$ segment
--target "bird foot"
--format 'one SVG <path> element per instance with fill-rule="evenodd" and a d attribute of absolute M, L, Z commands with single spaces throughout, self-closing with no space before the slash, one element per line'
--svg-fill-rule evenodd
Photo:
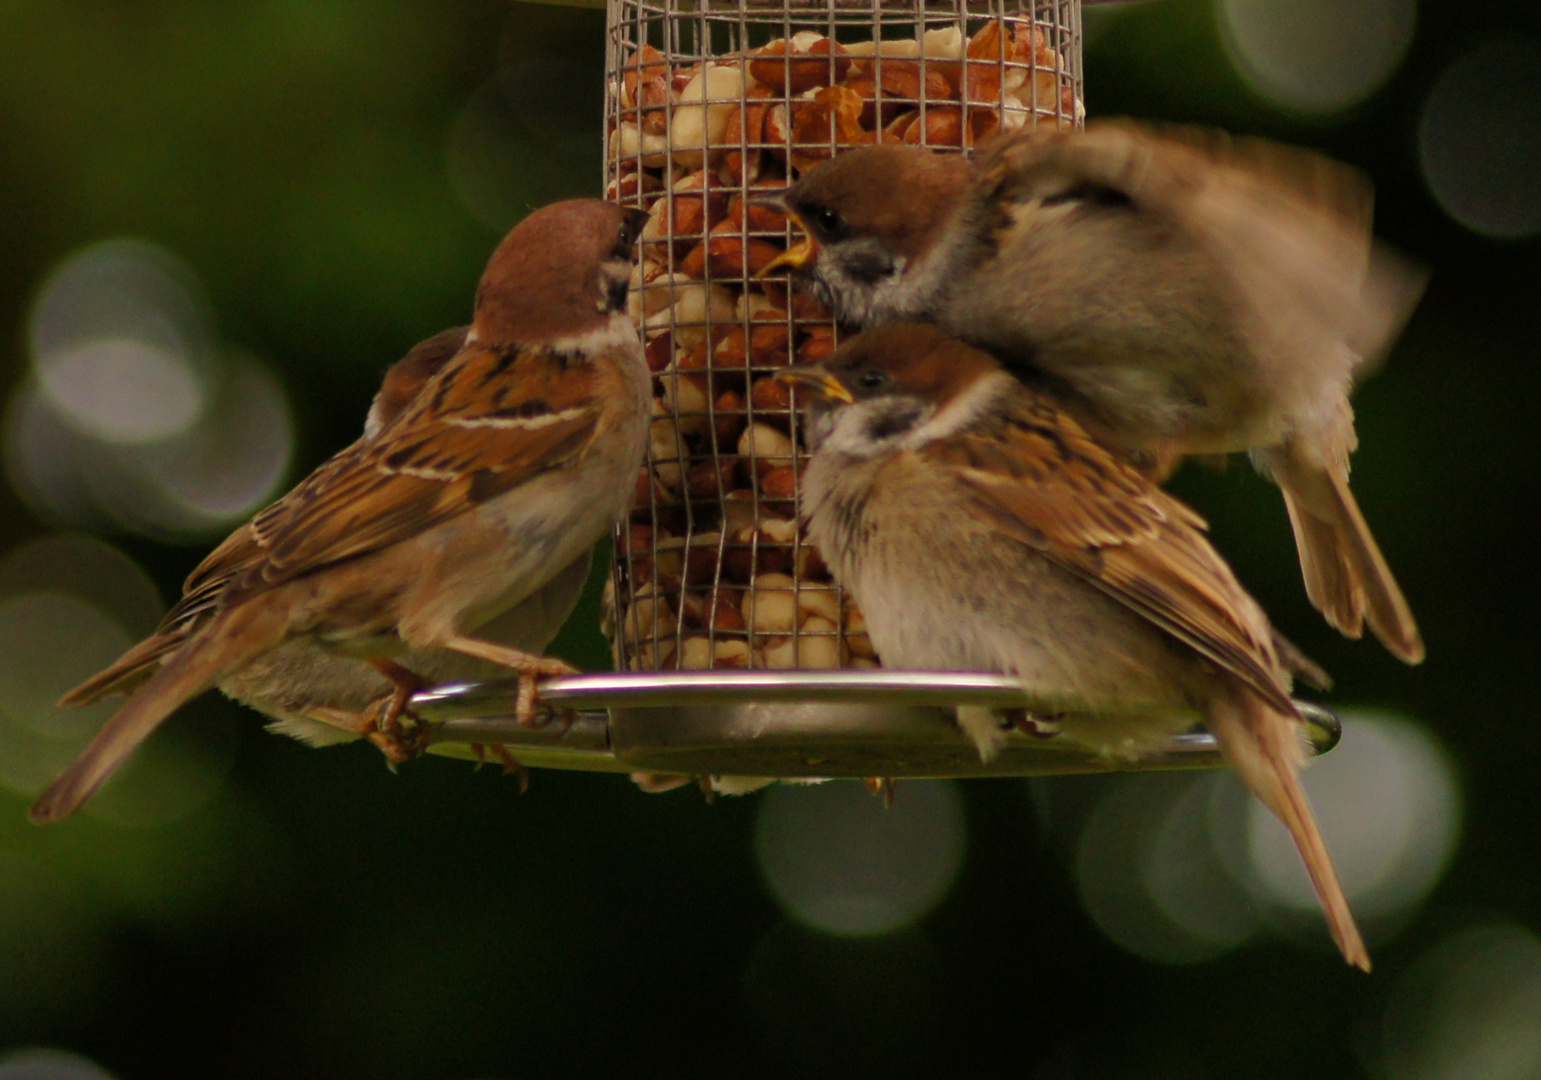
<path fill-rule="evenodd" d="M 864 780 L 865 785 L 870 793 L 883 798 L 885 809 L 891 809 L 894 802 L 894 794 L 897 780 L 893 777 L 872 777 Z"/>
<path fill-rule="evenodd" d="M 516 700 L 515 717 L 519 724 L 529 727 L 542 727 L 552 722 L 555 717 L 561 715 L 564 732 L 573 723 L 577 715 L 573 710 L 553 710 L 539 703 L 537 678 L 544 676 L 560 676 L 580 673 L 577 669 L 562 661 L 553 659 L 548 661 L 543 660 L 540 668 L 518 671 L 519 683 Z"/>
<path fill-rule="evenodd" d="M 1016 730 L 1036 739 L 1050 739 L 1056 737 L 1060 732 L 1058 721 L 1063 717 L 1062 713 L 1044 715 L 1034 714 L 1023 708 L 1007 708 L 1000 711 L 1003 727 Z"/>
<path fill-rule="evenodd" d="M 630 779 L 642 792 L 654 794 L 676 790 L 692 784 L 692 777 L 680 774 L 636 772 L 630 774 Z"/>
<path fill-rule="evenodd" d="M 581 670 L 555 657 L 544 657 L 474 638 L 457 636 L 442 642 L 446 647 L 505 667 L 517 673 L 519 683 L 516 699 L 515 718 L 520 724 L 531 727 L 542 726 L 550 720 L 550 716 L 537 717 L 537 678 L 580 674 Z"/>
<path fill-rule="evenodd" d="M 491 750 L 501 762 L 505 776 L 512 774 L 517 776 L 521 796 L 527 792 L 529 785 L 529 769 L 513 755 L 506 745 L 499 743 L 494 743 Z M 476 771 L 486 763 L 488 744 L 478 743 L 469 743 L 476 756 Z"/>
<path fill-rule="evenodd" d="M 362 715 L 362 722 L 354 730 L 381 750 L 393 772 L 395 766 L 418 757 L 425 752 L 430 742 L 433 726 L 425 722 L 393 694 L 369 706 Z"/>
<path fill-rule="evenodd" d="M 389 660 L 370 660 L 371 664 L 396 687 L 391 694 L 372 704 L 364 711 L 358 733 L 380 748 L 393 772 L 397 765 L 417 757 L 426 752 L 434 726 L 423 721 L 408 705 L 412 696 L 430 684 L 427 680 Z"/>

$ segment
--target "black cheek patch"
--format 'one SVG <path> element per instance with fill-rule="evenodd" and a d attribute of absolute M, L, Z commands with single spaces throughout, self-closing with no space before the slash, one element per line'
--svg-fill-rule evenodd
<path fill-rule="evenodd" d="M 892 257 L 880 250 L 868 248 L 850 252 L 842 261 L 842 267 L 849 278 L 854 282 L 869 285 L 875 285 L 894 274 L 895 266 Z"/>
<path fill-rule="evenodd" d="M 627 279 L 613 280 L 606 279 L 604 286 L 607 313 L 615 313 L 625 309 L 629 287 L 629 283 Z"/>
<path fill-rule="evenodd" d="M 915 428 L 922 418 L 922 411 L 918 409 L 904 408 L 898 408 L 883 411 L 872 417 L 868 427 L 869 437 L 874 441 L 881 441 L 905 434 Z"/>

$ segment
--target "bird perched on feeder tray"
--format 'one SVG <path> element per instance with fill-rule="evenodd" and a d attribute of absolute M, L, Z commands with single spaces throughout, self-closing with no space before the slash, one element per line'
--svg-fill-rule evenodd
<path fill-rule="evenodd" d="M 638 334 L 624 311 L 631 257 L 645 214 L 594 200 L 574 200 L 539 209 L 514 228 L 494 252 L 480 281 L 470 330 L 453 356 L 410 355 L 382 390 L 363 439 L 338 454 L 230 537 L 188 580 L 184 596 L 156 634 L 62 700 L 71 705 L 121 691 L 132 696 L 32 807 L 34 821 L 57 820 L 76 810 L 159 724 L 189 699 L 217 685 L 260 703 L 279 701 L 289 692 L 268 682 L 312 671 L 303 653 L 320 649 L 374 669 L 395 688 L 389 703 L 360 730 L 397 759 L 421 750 L 423 735 L 400 724 L 409 697 L 428 682 L 405 661 L 452 652 L 519 674 L 518 716 L 533 724 L 535 676 L 573 672 L 569 664 L 501 643 L 480 632 L 562 580 L 625 511 L 645 448 L 651 386 Z M 335 688 L 311 687 L 324 698 Z"/>
<path fill-rule="evenodd" d="M 1369 960 L 1296 773 L 1303 755 L 1300 719 L 1268 619 L 1206 539 L 1203 520 L 1099 443 L 1050 396 L 1009 376 L 994 358 L 928 324 L 899 322 L 866 332 L 843 345 L 824 365 L 798 365 L 777 374 L 806 400 L 811 460 L 803 476 L 802 504 L 812 542 L 864 612 L 872 644 L 889 668 L 988 670 L 1017 676 L 1039 696 L 1074 703 L 1060 719 L 1037 730 L 1114 759 L 1137 760 L 1201 721 L 1248 787 L 1287 826 L 1305 862 L 1336 941 L 1347 961 L 1368 971 Z M 996 726 L 960 719 L 985 758 L 995 753 L 1004 737 Z"/>
<path fill-rule="evenodd" d="M 253 660 L 219 684 L 225 694 L 272 718 L 269 729 L 314 746 L 328 746 L 372 735 L 388 755 L 402 751 L 401 742 L 378 732 L 369 717 L 393 704 L 396 686 L 377 669 L 354 658 L 297 640 Z M 575 607 L 588 575 L 592 552 L 587 550 L 540 589 L 509 611 L 477 629 L 477 637 L 532 654 L 541 654 Z M 388 370 L 369 410 L 362 442 L 372 439 L 410 405 L 424 385 L 463 347 L 469 326 L 452 328 L 420 343 Z M 408 650 L 394 662 L 429 685 L 497 679 L 506 669 L 496 664 L 443 648 Z M 109 695 L 125 693 L 153 673 L 155 656 L 126 670 L 116 667 L 72 694 L 67 703 L 81 706 Z M 239 560 L 252 552 L 247 544 L 236 544 L 236 562 L 226 563 L 223 547 L 193 571 L 187 591 L 192 592 L 198 582 L 239 572 Z M 173 629 L 183 622 L 181 604 L 163 621 L 161 645 L 169 651 L 181 638 Z"/>
<path fill-rule="evenodd" d="M 1426 277 L 1375 243 L 1370 230 L 1371 191 L 1360 173 L 1311 152 L 1218 133 L 1105 121 L 1082 132 L 1022 131 L 985 143 L 975 162 L 907 147 L 868 147 L 837 156 L 789 186 L 784 202 L 808 235 L 765 271 L 792 265 L 842 320 L 863 327 L 903 318 L 924 318 L 997 355 L 1013 372 L 1048 386 L 1102 440 L 1159 481 L 1185 456 L 1244 451 L 1284 492 L 1310 600 L 1339 631 L 1358 638 L 1366 621 L 1391 652 L 1409 664 L 1422 661 L 1424 647 L 1412 614 L 1348 486 L 1349 456 L 1357 444 L 1348 392 L 1387 350 L 1420 294 Z"/>

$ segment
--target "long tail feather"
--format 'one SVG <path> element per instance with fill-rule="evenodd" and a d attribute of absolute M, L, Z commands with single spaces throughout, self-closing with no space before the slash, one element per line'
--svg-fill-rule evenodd
<path fill-rule="evenodd" d="M 44 791 L 31 808 L 29 817 L 38 824 L 60 820 L 74 813 L 126 760 L 132 752 L 167 718 L 188 701 L 216 685 L 223 676 L 282 642 L 287 625 L 282 606 L 257 600 L 219 616 L 175 653 L 104 726 L 71 765 Z"/>
<path fill-rule="evenodd" d="M 1362 591 L 1365 605 L 1365 621 L 1390 652 L 1408 664 L 1420 664 L 1425 657 L 1425 647 L 1409 606 L 1369 528 L 1342 472 L 1335 470 L 1325 475 L 1333 498 L 1337 523 L 1336 544 Z"/>
<path fill-rule="evenodd" d="M 1323 909 L 1331 935 L 1347 962 L 1367 972 L 1371 969 L 1370 958 L 1304 792 L 1297 777 L 1303 750 L 1292 719 L 1275 711 L 1246 691 L 1238 688 L 1233 699 L 1221 699 L 1211 711 L 1208 726 L 1220 744 L 1223 754 L 1250 790 L 1286 826 L 1302 858 Z"/>
<path fill-rule="evenodd" d="M 1410 664 L 1419 664 L 1425 657 L 1424 644 L 1408 604 L 1366 522 L 1349 486 L 1346 470 L 1337 466 L 1314 467 L 1292 456 L 1288 448 L 1267 452 L 1263 463 L 1282 489 L 1293 528 L 1308 596 L 1329 623 L 1349 637 L 1358 638 L 1365 622 L 1393 655 Z"/>
<path fill-rule="evenodd" d="M 57 706 L 62 708 L 86 705 L 106 697 L 131 693 L 150 678 L 158 668 L 162 658 L 180 648 L 186 639 L 184 635 L 156 634 L 132 647 L 111 666 L 74 688 L 57 702 Z"/>

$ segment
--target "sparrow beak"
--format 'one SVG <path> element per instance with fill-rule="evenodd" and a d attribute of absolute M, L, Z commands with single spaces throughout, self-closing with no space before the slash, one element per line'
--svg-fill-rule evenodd
<path fill-rule="evenodd" d="M 806 237 L 774 259 L 759 272 L 757 278 L 764 278 L 784 267 L 799 269 L 813 261 L 817 254 L 817 243 L 810 237 Z"/>
<path fill-rule="evenodd" d="M 774 379 L 793 388 L 803 388 L 826 400 L 837 401 L 852 405 L 856 400 L 847 387 L 821 364 L 806 364 L 786 368 L 776 373 Z"/>

